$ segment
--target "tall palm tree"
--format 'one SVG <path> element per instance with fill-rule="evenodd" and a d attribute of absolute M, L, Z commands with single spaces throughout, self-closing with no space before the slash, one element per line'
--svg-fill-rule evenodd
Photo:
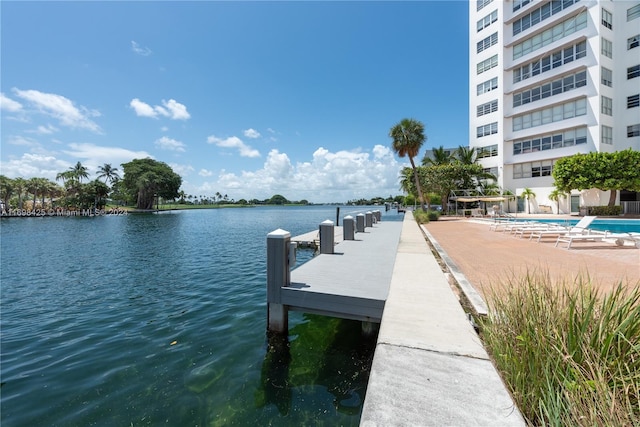
<path fill-rule="evenodd" d="M 114 180 L 121 178 L 118 173 L 118 168 L 111 167 L 111 164 L 105 163 L 104 165 L 99 167 L 98 170 L 97 178 L 104 178 L 104 182 L 110 184 L 114 182 Z"/>
<path fill-rule="evenodd" d="M 436 166 L 441 165 L 450 164 L 453 158 L 448 150 L 445 150 L 442 145 L 438 148 L 434 148 L 432 151 L 432 157 L 425 155 L 422 160 L 422 164 L 425 166 Z"/>
<path fill-rule="evenodd" d="M 88 178 L 88 169 L 84 166 L 78 161 L 75 166 L 71 167 L 70 170 L 77 181 L 81 183 L 83 178 Z"/>
<path fill-rule="evenodd" d="M 415 183 L 422 209 L 424 210 L 424 200 L 414 159 L 418 155 L 419 151 L 426 139 L 424 132 L 424 124 L 416 119 L 405 118 L 391 128 L 389 135 L 392 139 L 392 149 L 401 157 L 408 156 L 413 170 L 414 178 Z"/>
<path fill-rule="evenodd" d="M 22 209 L 23 207 L 23 202 L 22 197 L 24 194 L 26 190 L 27 186 L 27 182 L 24 178 L 18 177 L 13 180 L 13 184 L 14 192 L 17 195 L 18 199 L 18 209 Z"/>
<path fill-rule="evenodd" d="M 476 161 L 476 147 L 471 147 L 473 148 L 463 146 L 459 146 L 455 153 L 455 157 L 460 163 L 468 165 L 474 164 Z"/>
<path fill-rule="evenodd" d="M 557 206 L 557 214 L 560 214 L 559 205 L 560 198 L 566 198 L 566 193 L 556 188 L 549 194 L 548 198 L 551 200 L 556 202 Z"/>
<path fill-rule="evenodd" d="M 525 188 L 521 194 L 520 197 L 524 198 L 526 200 L 527 204 L 527 213 L 530 213 L 530 200 L 536 197 L 536 194 L 529 188 Z"/>
<path fill-rule="evenodd" d="M 3 208 L 8 211 L 9 209 L 9 202 L 14 192 L 14 181 L 11 179 L 3 175 L 0 175 L 0 197 L 3 203 Z"/>

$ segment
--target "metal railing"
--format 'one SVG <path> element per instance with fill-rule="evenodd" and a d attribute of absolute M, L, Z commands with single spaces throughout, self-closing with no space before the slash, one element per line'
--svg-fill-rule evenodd
<path fill-rule="evenodd" d="M 622 213 L 625 214 L 640 215 L 640 201 L 623 201 L 621 202 L 622 208 Z"/>

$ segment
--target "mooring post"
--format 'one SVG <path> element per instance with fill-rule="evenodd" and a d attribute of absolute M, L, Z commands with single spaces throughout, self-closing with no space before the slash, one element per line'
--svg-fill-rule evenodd
<path fill-rule="evenodd" d="M 336 226 L 339 226 L 339 219 L 340 211 L 340 207 L 337 207 L 336 210 Z"/>
<path fill-rule="evenodd" d="M 365 230 L 365 215 L 361 213 L 360 213 L 356 215 L 356 231 L 359 232 L 364 232 Z"/>
<path fill-rule="evenodd" d="M 375 212 L 374 210 L 374 217 L 378 223 L 379 222 L 381 221 L 381 212 L 380 210 L 376 210 Z"/>
<path fill-rule="evenodd" d="M 320 243 L 320 254 L 334 254 L 334 223 L 330 220 L 325 220 L 319 225 Z"/>
<path fill-rule="evenodd" d="M 281 229 L 277 229 L 267 235 L 267 330 L 271 332 L 282 333 L 288 333 L 288 308 L 281 303 L 281 288 L 290 285 L 290 260 L 289 253 L 291 236 L 289 232 Z"/>
<path fill-rule="evenodd" d="M 355 220 L 352 216 L 348 215 L 343 218 L 343 239 L 346 240 L 354 240 L 355 238 L 354 233 L 355 235 Z"/>
<path fill-rule="evenodd" d="M 371 211 L 367 211 L 365 214 L 366 227 L 370 227 L 369 228 L 373 227 L 373 214 Z"/>

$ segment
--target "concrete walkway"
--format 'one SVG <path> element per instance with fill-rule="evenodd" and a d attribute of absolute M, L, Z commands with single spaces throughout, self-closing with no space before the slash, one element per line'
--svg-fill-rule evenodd
<path fill-rule="evenodd" d="M 361 426 L 466 426 L 470 425 L 493 426 L 524 426 L 525 422 L 512 400 L 446 279 L 411 212 L 406 212 L 389 291 L 384 310 L 361 419 Z"/>

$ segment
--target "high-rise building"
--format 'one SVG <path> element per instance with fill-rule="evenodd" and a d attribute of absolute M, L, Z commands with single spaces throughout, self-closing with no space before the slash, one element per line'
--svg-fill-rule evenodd
<path fill-rule="evenodd" d="M 498 185 L 519 195 L 527 187 L 536 194 L 533 211 L 556 210 L 556 202 L 549 200 L 549 194 L 554 190 L 552 172 L 556 159 L 578 153 L 619 151 L 629 148 L 640 151 L 640 1 L 586 0 L 480 0 L 469 2 L 470 62 L 470 126 L 469 145 L 476 149 L 479 162 L 498 177 Z M 577 212 L 579 206 L 602 205 L 608 202 L 608 191 L 573 191 L 571 197 L 560 201 L 560 212 Z M 623 192 L 621 197 L 637 197 Z"/>

